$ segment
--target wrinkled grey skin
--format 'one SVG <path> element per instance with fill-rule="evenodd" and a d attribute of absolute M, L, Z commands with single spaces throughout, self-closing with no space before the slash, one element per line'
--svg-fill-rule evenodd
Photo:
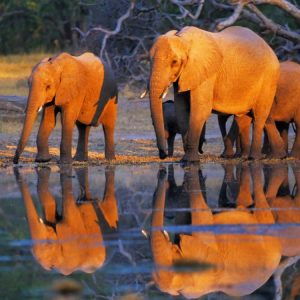
<path fill-rule="evenodd" d="M 172 158 L 174 151 L 174 143 L 175 137 L 177 133 L 180 134 L 180 131 L 177 122 L 175 108 L 174 101 L 170 100 L 168 100 L 163 103 L 163 113 L 164 121 L 165 135 L 167 140 L 168 146 L 168 156 Z M 205 126 L 206 128 L 205 124 L 200 137 L 198 152 L 202 154 L 203 152 L 202 148 L 205 141 Z"/>

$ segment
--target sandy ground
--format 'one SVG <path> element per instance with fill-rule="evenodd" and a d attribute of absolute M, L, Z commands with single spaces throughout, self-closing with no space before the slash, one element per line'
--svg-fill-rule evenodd
<path fill-rule="evenodd" d="M 159 162 L 179 162 L 183 154 L 183 151 L 180 136 L 178 136 L 175 142 L 174 158 L 168 158 L 162 161 L 158 157 L 158 153 L 154 133 L 150 116 L 149 104 L 148 100 L 137 100 L 136 94 L 130 97 L 126 97 L 121 94 L 119 99 L 118 116 L 118 121 L 115 134 L 116 154 L 116 161 L 108 162 L 104 159 L 104 141 L 102 127 L 92 128 L 89 143 L 89 159 L 88 164 L 93 165 L 97 165 L 110 163 L 115 164 L 133 164 Z M 21 112 L 23 106 L 13 102 L 7 105 L 4 96 L 0 97 L 1 102 L 0 111 L 0 167 L 12 166 L 12 160 L 22 128 L 22 123 L 24 115 Z M 231 160 L 218 158 L 223 149 L 222 140 L 218 128 L 216 116 L 212 115 L 208 122 L 207 131 L 207 142 L 204 147 L 204 153 L 200 158 L 200 162 L 228 162 L 233 163 L 242 161 L 238 159 Z M 39 123 L 38 120 L 20 160 L 21 165 L 30 163 L 34 163 L 36 152 L 36 145 L 35 141 Z M 58 116 L 57 125 L 49 139 L 50 152 L 53 157 L 52 161 L 46 164 L 56 164 L 59 158 L 60 128 L 60 121 Z M 75 152 L 75 148 L 77 141 L 77 133 L 75 128 L 73 142 L 73 152 Z M 74 165 L 83 163 L 74 162 Z"/>

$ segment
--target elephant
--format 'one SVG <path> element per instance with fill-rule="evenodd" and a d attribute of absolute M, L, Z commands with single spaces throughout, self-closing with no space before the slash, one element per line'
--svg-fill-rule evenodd
<path fill-rule="evenodd" d="M 174 151 L 174 142 L 176 134 L 179 133 L 180 135 L 179 127 L 177 123 L 175 108 L 174 101 L 170 100 L 166 100 L 168 101 L 163 102 L 163 116 L 164 120 L 165 136 L 167 140 L 168 148 L 168 156 L 172 158 Z M 204 126 L 200 136 L 199 146 L 198 150 L 202 155 L 203 151 L 202 148 L 205 141 L 205 123 Z"/>
<path fill-rule="evenodd" d="M 103 233 L 105 225 L 110 230 L 108 233 L 115 232 L 118 225 L 118 215 L 116 199 L 114 193 L 114 169 L 110 167 L 106 169 L 105 174 L 106 178 L 104 195 L 103 200 L 97 199 L 92 199 L 88 190 L 87 168 L 76 169 L 81 189 L 83 192 L 76 201 L 73 195 L 72 188 L 72 168 L 61 169 L 60 177 L 63 200 L 61 214 L 59 212 L 58 204 L 49 189 L 49 179 L 51 171 L 49 167 L 37 168 L 37 174 L 38 178 L 37 189 L 38 197 L 42 207 L 43 217 L 39 215 L 32 199 L 28 185 L 16 166 L 14 169 L 16 180 L 21 192 L 24 201 L 29 227 L 31 237 L 33 242 L 32 249 L 33 256 L 44 269 L 49 270 L 54 269 L 63 274 L 67 275 L 79 270 L 88 273 L 92 273 L 104 265 L 107 260 L 109 255 L 107 253 L 103 238 Z"/>
<path fill-rule="evenodd" d="M 249 158 L 256 159 L 261 158 L 261 140 L 264 126 L 266 126 L 272 145 L 273 152 L 276 157 L 285 157 L 286 153 L 278 132 L 271 126 L 267 120 L 273 101 L 279 74 L 279 62 L 273 51 L 264 40 L 249 29 L 237 26 L 229 27 L 218 33 L 212 33 L 191 26 L 182 28 L 180 31 L 172 30 L 158 37 L 150 50 L 151 66 L 150 82 L 149 87 L 151 117 L 153 122 L 160 158 L 163 159 L 167 156 L 166 151 L 162 105 L 161 99 L 170 85 L 173 83 L 175 108 L 180 131 L 184 134 L 184 148 L 185 152 L 182 161 L 199 161 L 198 150 L 200 134 L 204 123 L 212 111 L 225 114 L 231 114 L 242 116 L 251 112 L 253 116 L 253 127 L 252 140 Z"/>
<path fill-rule="evenodd" d="M 300 158 L 300 111 L 299 107 L 300 101 L 300 65 L 290 61 L 280 62 L 280 76 L 278 82 L 274 101 L 270 112 L 269 119 L 272 119 L 275 123 L 276 128 L 279 132 L 284 144 L 285 152 L 288 153 L 288 132 L 290 123 L 295 123 L 295 130 L 296 136 L 290 155 L 290 157 Z M 224 149 L 225 156 L 230 156 L 234 153 L 233 148 L 233 143 L 237 138 L 236 127 L 238 131 L 238 127 L 234 124 L 227 135 L 224 133 L 224 141 L 225 151 Z M 270 154 L 270 142 L 266 131 L 264 137 L 263 153 Z M 246 120 L 243 127 L 247 129 L 240 133 L 240 137 L 247 138 L 248 127 L 250 126 L 251 120 L 250 122 Z M 226 117 L 221 116 L 219 124 L 224 128 L 227 120 Z M 241 146 L 245 154 L 247 154 L 248 149 L 242 146 Z M 241 149 L 237 148 L 237 153 L 239 153 Z M 274 124 L 270 125 L 274 127 Z"/>
<path fill-rule="evenodd" d="M 281 63 L 280 64 L 280 75 L 279 79 L 274 103 L 271 110 L 270 116 L 275 122 L 278 130 L 284 142 L 286 152 L 288 152 L 288 132 L 290 123 L 294 123 L 296 128 L 295 133 L 296 133 L 295 140 L 290 153 L 290 156 L 299 159 L 300 157 L 300 86 L 300 65 L 294 62 L 290 61 L 286 61 Z M 269 147 L 269 142 L 266 137 L 264 146 L 267 150 Z"/>
<path fill-rule="evenodd" d="M 174 296 L 181 295 L 187 298 L 198 298 L 207 294 L 220 291 L 232 296 L 241 296 L 250 294 L 266 283 L 278 266 L 281 258 L 281 244 L 276 236 L 261 233 L 251 230 L 252 226 L 271 225 L 275 223 L 274 217 L 269 207 L 263 188 L 261 165 L 252 164 L 251 166 L 245 165 L 241 171 L 241 183 L 237 206 L 234 208 L 213 212 L 206 203 L 201 182 L 204 178 L 196 164 L 185 169 L 184 180 L 184 186 L 190 204 L 191 228 L 183 227 L 185 232 L 181 234 L 181 228 L 164 226 L 164 214 L 166 197 L 169 187 L 165 170 L 159 169 L 157 187 L 154 196 L 150 240 L 154 263 L 153 279 L 160 290 Z M 173 238 L 167 233 L 168 227 L 173 233 L 179 231 L 179 239 L 177 243 L 173 242 Z M 249 231 L 235 231 L 231 233 L 230 229 L 236 226 L 249 227 Z M 252 199 L 250 190 L 250 178 L 252 178 L 254 195 Z M 228 226 L 228 232 L 219 231 L 218 226 Z M 250 198 L 254 209 L 247 209 Z M 244 201 L 243 193 L 248 193 L 248 201 Z"/>
<path fill-rule="evenodd" d="M 53 57 L 44 59 L 37 65 L 33 68 L 31 76 L 29 78 L 29 93 L 23 129 L 14 157 L 13 161 L 16 165 L 29 137 L 38 112 L 42 107 L 43 113 L 37 137 L 37 151 L 36 162 L 45 162 L 51 159 L 49 152 L 48 141 L 49 136 L 55 126 L 57 113 L 61 112 L 62 132 L 60 150 L 60 163 L 72 163 L 71 153 L 73 126 L 77 126 L 79 133 L 78 143 L 76 153 L 74 159 L 81 161 L 87 160 L 88 156 L 88 139 L 91 126 L 97 126 L 102 123 L 105 139 L 105 158 L 109 160 L 115 159 L 114 140 L 114 131 L 117 115 L 117 97 L 118 93 L 115 79 L 111 69 L 92 53 L 87 52 L 79 56 L 73 56 L 67 53 L 63 53 Z"/>

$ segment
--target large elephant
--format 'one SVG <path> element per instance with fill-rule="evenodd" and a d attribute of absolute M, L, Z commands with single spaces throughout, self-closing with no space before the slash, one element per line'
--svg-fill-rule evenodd
<path fill-rule="evenodd" d="M 271 276 L 278 266 L 281 258 L 281 246 L 277 237 L 252 231 L 252 227 L 275 223 L 274 217 L 269 209 L 263 188 L 261 166 L 245 166 L 242 170 L 240 191 L 237 202 L 237 207 L 229 210 L 221 210 L 214 214 L 208 206 L 202 193 L 203 187 L 203 176 L 199 175 L 199 170 L 197 166 L 193 165 L 185 171 L 184 187 L 190 202 L 191 226 L 190 232 L 185 225 L 184 233 L 179 232 L 179 239 L 177 243 L 173 242 L 171 236 L 167 233 L 168 227 L 164 227 L 164 215 L 166 196 L 168 192 L 168 184 L 165 170 L 159 170 L 158 181 L 153 206 L 151 240 L 151 246 L 155 268 L 153 275 L 159 289 L 172 295 L 182 295 L 187 298 L 197 298 L 210 293 L 220 291 L 232 296 L 238 296 L 247 295 L 253 292 L 265 283 Z M 249 228 L 250 231 L 230 233 L 229 229 L 236 227 Z M 251 197 L 249 177 L 252 177 L 254 197 Z M 219 232 L 215 225 L 228 228 L 228 232 Z M 240 196 L 245 192 L 249 193 L 248 199 L 252 198 L 252 203 Z M 246 209 L 249 204 L 253 205 L 252 209 Z M 176 233 L 176 228 L 172 227 L 172 231 Z"/>
<path fill-rule="evenodd" d="M 177 121 L 175 109 L 174 101 L 170 100 L 163 102 L 163 116 L 164 120 L 165 136 L 167 140 L 168 148 L 168 156 L 172 158 L 174 151 L 174 143 L 176 134 L 180 134 L 180 130 Z M 200 137 L 200 138 L 198 150 L 202 155 L 203 151 L 202 148 L 205 141 L 205 130 L 206 125 L 204 124 Z"/>
<path fill-rule="evenodd" d="M 109 227 L 110 231 L 115 231 L 118 219 L 117 205 L 114 193 L 114 169 L 108 168 L 106 171 L 105 193 L 103 199 L 92 199 L 88 187 L 87 168 L 77 170 L 78 179 L 83 193 L 76 201 L 73 195 L 71 169 L 61 170 L 61 179 L 62 197 L 63 201 L 61 213 L 58 204 L 49 189 L 49 184 L 50 168 L 43 168 L 37 169 L 38 181 L 37 188 L 38 196 L 42 206 L 43 216 L 39 215 L 36 209 L 27 184 L 19 170 L 15 167 L 15 175 L 24 201 L 31 237 L 33 241 L 32 251 L 35 258 L 44 269 L 49 270 L 54 269 L 65 275 L 70 274 L 77 270 L 81 270 L 88 273 L 94 272 L 104 264 L 107 259 L 107 254 L 106 247 L 103 240 L 103 227 Z"/>
<path fill-rule="evenodd" d="M 185 154 L 182 161 L 199 161 L 198 148 L 200 135 L 203 125 L 212 111 L 241 116 L 252 112 L 254 119 L 250 157 L 256 159 L 261 157 L 261 139 L 264 126 L 269 128 L 267 120 L 273 101 L 279 74 L 279 63 L 277 57 L 264 40 L 250 30 L 242 27 L 230 27 L 218 33 L 212 33 L 193 27 L 186 27 L 178 32 L 174 30 L 160 36 L 153 45 L 150 52 L 151 61 L 150 90 L 150 100 L 151 114 L 154 126 L 160 158 L 164 159 L 167 155 L 165 142 L 162 103 L 161 99 L 168 87 L 173 83 L 176 114 L 181 133 L 185 133 L 184 142 Z M 270 128 L 268 133 L 272 142 L 274 155 L 281 157 L 286 156 L 283 144 L 276 129 Z"/>
<path fill-rule="evenodd" d="M 18 163 L 19 158 L 26 144 L 29 137 L 38 112 L 43 107 L 43 114 L 37 138 L 37 146 L 38 152 L 36 157 L 36 161 L 41 162 L 50 161 L 50 156 L 48 146 L 48 138 L 55 126 L 57 113 L 61 111 L 62 131 L 60 150 L 60 163 L 70 163 L 72 160 L 71 154 L 72 144 L 72 134 L 75 123 L 79 131 L 79 137 L 75 160 L 87 160 L 88 156 L 88 138 L 91 126 L 97 126 L 102 123 L 105 137 L 105 159 L 115 159 L 114 142 L 114 131 L 117 114 L 117 86 L 111 69 L 101 62 L 101 60 L 92 53 L 85 53 L 80 56 L 72 56 L 66 53 L 63 53 L 54 57 L 42 60 L 33 70 L 29 80 L 30 90 L 27 104 L 26 115 L 22 132 L 14 157 L 14 163 Z"/>

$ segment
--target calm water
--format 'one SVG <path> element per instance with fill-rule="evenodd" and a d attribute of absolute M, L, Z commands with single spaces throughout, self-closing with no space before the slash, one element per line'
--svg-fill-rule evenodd
<path fill-rule="evenodd" d="M 176 294 L 178 298 L 230 299 L 236 297 L 247 299 L 297 299 L 300 295 L 300 226 L 300 194 L 297 187 L 300 183 L 300 164 L 245 164 L 239 165 L 202 164 L 183 168 L 179 164 L 134 166 L 61 168 L 57 167 L 26 167 L 1 171 L 0 218 L 0 299 L 172 299 Z"/>

